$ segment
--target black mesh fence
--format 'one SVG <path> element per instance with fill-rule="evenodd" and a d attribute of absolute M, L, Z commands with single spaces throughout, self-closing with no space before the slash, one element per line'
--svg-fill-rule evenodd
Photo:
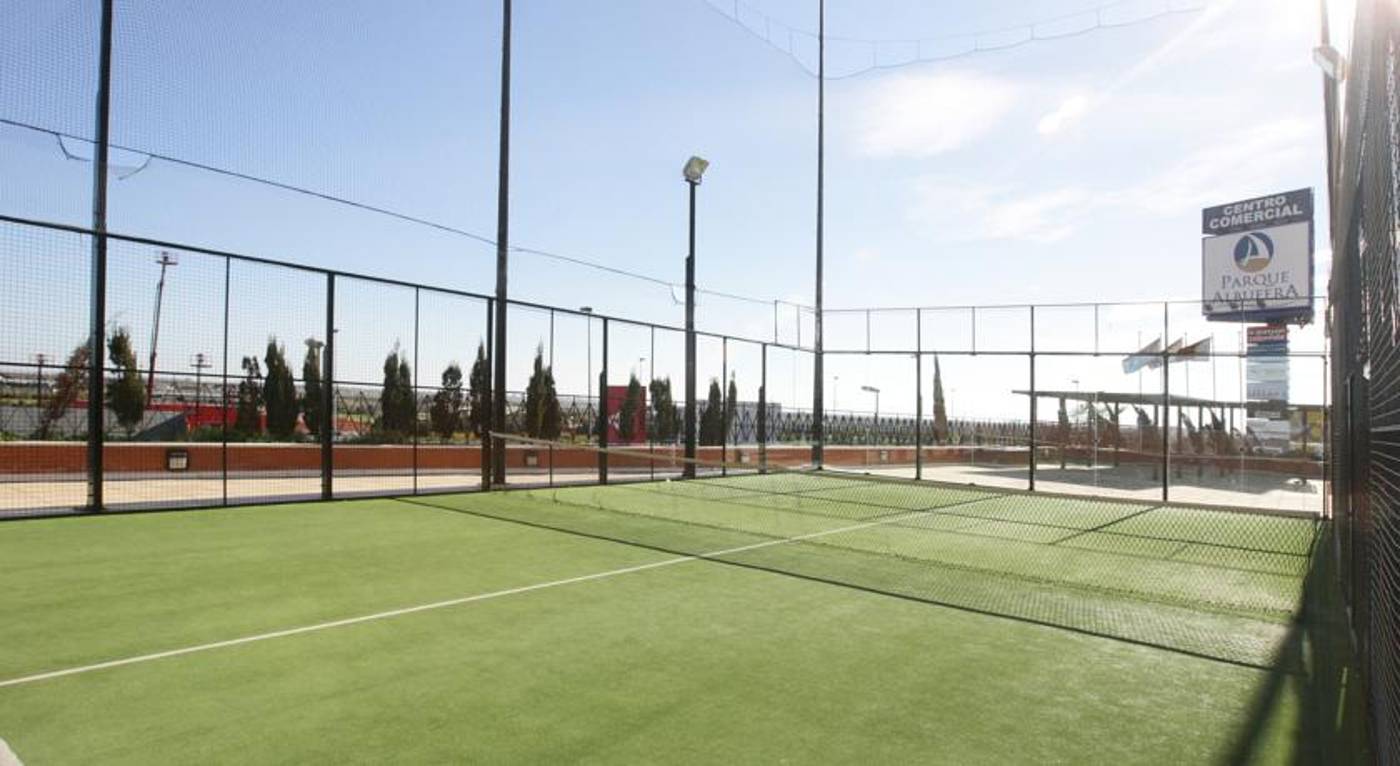
<path fill-rule="evenodd" d="M 1342 139 L 1332 145 L 1336 211 L 1333 230 L 1334 261 L 1331 282 L 1331 376 L 1335 405 L 1331 418 L 1333 503 L 1343 582 L 1367 687 L 1374 745 L 1380 763 L 1400 763 L 1400 405 L 1400 295 L 1397 290 L 1400 225 L 1400 148 L 1400 18 L 1393 3 L 1361 2 L 1358 7 L 1346 88 Z"/>
<path fill-rule="evenodd" d="M 15 330 L 3 342 L 1 513 L 73 512 L 101 488 L 106 509 L 185 507 L 478 489 L 494 359 L 490 297 L 421 284 L 357 275 L 123 234 L 108 236 L 100 475 L 91 474 L 88 380 L 89 286 L 81 277 L 91 260 L 93 235 L 85 228 L 11 218 L 0 226 L 6 321 Z M 1056 334 L 1053 320 L 1042 316 L 1031 342 L 1032 306 L 989 310 L 861 312 L 852 344 L 827 351 L 826 467 L 1005 488 L 1323 513 L 1325 357 L 1306 343 L 1287 357 L 1297 394 L 1265 423 L 1263 405 L 1244 390 L 1248 351 L 1227 327 L 1210 354 L 1134 353 L 1144 333 L 1162 333 L 1161 317 L 1199 307 L 1159 304 L 1058 310 L 1076 325 Z M 664 455 L 683 454 L 686 370 L 683 329 L 512 300 L 507 315 L 505 431 L 582 445 L 640 445 Z M 697 339 L 696 425 L 699 454 L 722 467 L 811 464 L 811 351 L 766 341 L 700 332 Z M 509 484 L 590 483 L 609 478 L 597 458 L 515 447 L 506 450 Z M 1146 317 L 1133 335 L 1123 335 L 1117 315 Z M 1287 429 L 1271 437 L 1261 429 L 1271 423 Z"/>

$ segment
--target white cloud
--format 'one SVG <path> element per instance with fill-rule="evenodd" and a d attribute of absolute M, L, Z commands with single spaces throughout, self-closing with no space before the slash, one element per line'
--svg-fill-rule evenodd
<path fill-rule="evenodd" d="M 876 157 L 930 157 L 957 149 L 988 133 L 1011 110 L 1017 89 L 1007 81 L 980 75 L 961 73 L 947 73 L 930 75 L 900 75 L 881 81 L 863 106 L 861 125 L 857 139 L 858 148 L 864 154 Z"/>
<path fill-rule="evenodd" d="M 1287 184 L 1291 174 L 1307 165 L 1321 142 L 1316 126 L 1302 119 L 1278 119 L 1229 134 L 1186 157 L 1165 171 L 1119 193 L 1122 202 L 1154 214 L 1172 214 L 1230 200 L 1255 196 L 1277 190 L 1280 183 Z"/>
<path fill-rule="evenodd" d="M 1127 219 L 1181 215 L 1209 205 L 1255 196 L 1288 187 L 1307 165 L 1314 145 L 1322 141 L 1315 126 L 1305 121 L 1283 119 L 1227 134 L 1160 172 L 1123 187 L 1094 189 L 1074 185 L 1029 190 L 1025 186 L 971 184 L 951 177 L 927 176 L 917 181 L 908 217 L 944 241 L 1010 240 L 1046 243 L 1070 237 L 1083 225 L 1101 216 Z"/>
<path fill-rule="evenodd" d="M 1092 196 L 1079 188 L 1064 188 L 1026 194 L 1019 189 L 971 184 L 944 177 L 925 177 L 916 185 L 916 200 L 910 211 L 910 218 L 934 231 L 940 239 L 959 241 L 995 240 L 1017 240 L 1044 243 L 1062 239 L 1075 231 L 1076 223 L 1093 203 Z"/>
<path fill-rule="evenodd" d="M 858 248 L 854 255 L 854 260 L 860 264 L 868 264 L 878 260 L 879 256 L 878 252 L 870 248 Z"/>
<path fill-rule="evenodd" d="M 1038 132 L 1043 135 L 1051 135 L 1056 133 L 1078 121 L 1088 110 L 1090 103 L 1088 97 L 1081 95 L 1075 95 L 1064 100 L 1058 108 L 1042 117 L 1037 126 Z"/>

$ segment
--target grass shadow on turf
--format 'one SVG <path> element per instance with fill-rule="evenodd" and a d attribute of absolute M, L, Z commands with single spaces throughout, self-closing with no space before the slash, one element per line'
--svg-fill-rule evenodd
<path fill-rule="evenodd" d="M 1268 750 L 1263 743 L 1271 736 L 1292 736 L 1295 764 L 1371 763 L 1366 730 L 1365 702 L 1337 574 L 1333 527 L 1329 522 L 1322 524 L 1304 586 L 1300 613 L 1281 645 L 1272 670 L 1258 690 L 1226 763 L 1249 764 L 1260 762 L 1255 753 Z M 1294 710 L 1294 720 L 1286 720 L 1284 710 Z"/>

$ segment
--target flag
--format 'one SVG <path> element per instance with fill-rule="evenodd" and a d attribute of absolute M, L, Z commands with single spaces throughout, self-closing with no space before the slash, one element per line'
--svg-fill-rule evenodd
<path fill-rule="evenodd" d="M 1201 361 L 1208 361 L 1211 353 L 1213 336 L 1201 340 L 1183 347 L 1174 355 L 1172 361 L 1196 362 Z"/>
<path fill-rule="evenodd" d="M 1145 368 L 1154 369 L 1160 365 L 1161 341 L 1159 337 L 1133 355 L 1126 356 L 1122 362 L 1122 367 L 1125 374 L 1130 374 Z"/>

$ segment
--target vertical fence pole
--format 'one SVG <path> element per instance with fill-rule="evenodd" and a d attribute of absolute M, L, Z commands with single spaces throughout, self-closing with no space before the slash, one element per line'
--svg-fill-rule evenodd
<path fill-rule="evenodd" d="M 419 381 L 419 369 L 421 365 L 421 360 L 419 352 L 420 336 L 420 288 L 414 287 L 414 335 L 412 396 L 413 394 L 414 412 L 412 453 L 412 491 L 415 496 L 419 491 L 419 455 L 418 451 L 420 436 L 420 420 L 421 408 Z"/>
<path fill-rule="evenodd" d="M 916 307 L 915 312 L 916 324 L 915 385 L 916 398 L 915 441 L 915 479 L 920 481 L 923 477 L 923 425 L 924 419 L 922 379 L 922 309 Z"/>
<path fill-rule="evenodd" d="M 488 382 L 484 398 L 488 412 L 493 413 L 492 418 L 483 418 L 478 421 L 486 432 L 477 434 L 480 441 L 481 456 L 480 461 L 482 489 L 489 491 L 492 483 L 493 459 L 492 439 L 488 433 L 494 426 L 494 386 Z M 489 366 L 494 370 L 495 341 L 494 324 L 494 299 L 486 298 L 486 359 Z"/>
<path fill-rule="evenodd" d="M 1169 303 L 1163 302 L 1163 339 L 1161 352 L 1163 361 L 1162 384 L 1163 393 L 1162 397 L 1163 405 L 1161 419 L 1159 425 L 1161 429 L 1161 448 L 1162 452 L 1160 460 L 1162 473 L 1162 483 L 1161 492 L 1162 502 L 1168 502 L 1169 494 L 1169 470 L 1170 464 L 1169 447 L 1170 393 L 1169 371 L 1170 367 L 1169 312 Z"/>
<path fill-rule="evenodd" d="M 1036 488 L 1036 474 L 1038 402 L 1036 380 L 1036 334 L 1035 305 L 1030 305 L 1029 310 L 1030 334 L 1029 367 L 1029 419 L 1028 489 L 1033 492 Z"/>
<path fill-rule="evenodd" d="M 766 473 L 767 463 L 767 412 L 768 408 L 767 399 L 768 394 L 767 379 L 767 360 L 768 344 L 764 343 L 761 347 L 760 383 L 757 420 L 757 431 L 760 473 Z"/>
<path fill-rule="evenodd" d="M 221 488 L 223 505 L 228 505 L 228 476 L 229 426 L 228 420 L 229 398 L 229 371 L 228 367 L 229 351 L 229 325 L 231 258 L 225 257 L 223 316 L 222 386 L 220 399 L 221 405 L 220 419 L 221 423 Z"/>
<path fill-rule="evenodd" d="M 602 320 L 602 361 L 599 385 L 599 442 L 604 451 L 599 452 L 598 462 L 599 482 L 603 484 L 608 484 L 608 456 L 605 450 L 608 446 L 609 419 L 608 400 L 609 330 L 609 319 L 605 316 Z"/>
<path fill-rule="evenodd" d="M 654 432 L 656 424 L 653 417 L 656 411 L 654 396 L 650 396 L 652 384 L 656 379 L 655 374 L 655 325 L 649 325 L 648 383 L 644 390 L 648 395 L 649 408 L 652 412 L 644 413 L 644 421 L 647 425 L 646 432 L 648 443 L 648 452 L 652 455 L 649 459 L 649 477 L 655 480 L 655 460 L 654 456 L 655 446 Z"/>
<path fill-rule="evenodd" d="M 89 362 L 87 455 L 88 487 L 87 511 L 95 512 L 103 510 L 105 404 L 105 324 L 107 277 L 107 180 L 110 118 L 110 94 L 114 0 L 103 0 L 101 4 L 100 41 L 96 106 L 92 187 L 92 245 L 89 337 L 90 355 Z"/>
<path fill-rule="evenodd" d="M 729 430 L 731 426 L 728 415 L 733 404 L 729 399 L 727 356 L 727 345 L 728 339 L 725 335 L 721 337 L 722 348 L 721 410 L 720 414 L 721 428 L 721 475 L 727 475 L 727 447 L 730 434 Z"/>
<path fill-rule="evenodd" d="M 551 308 L 549 311 L 549 360 L 548 364 L 551 369 L 551 375 L 553 374 L 555 327 L 555 311 Z M 554 446 L 551 442 L 547 449 L 548 469 L 548 483 L 550 487 L 554 486 L 554 465 L 555 451 Z"/>
<path fill-rule="evenodd" d="M 322 419 L 320 426 L 320 455 L 321 495 L 323 500 L 331 500 L 333 496 L 333 445 L 335 426 L 335 387 L 334 380 L 335 368 L 334 364 L 335 344 L 335 292 L 336 282 L 334 273 L 327 273 L 325 304 L 325 343 L 323 348 Z"/>

